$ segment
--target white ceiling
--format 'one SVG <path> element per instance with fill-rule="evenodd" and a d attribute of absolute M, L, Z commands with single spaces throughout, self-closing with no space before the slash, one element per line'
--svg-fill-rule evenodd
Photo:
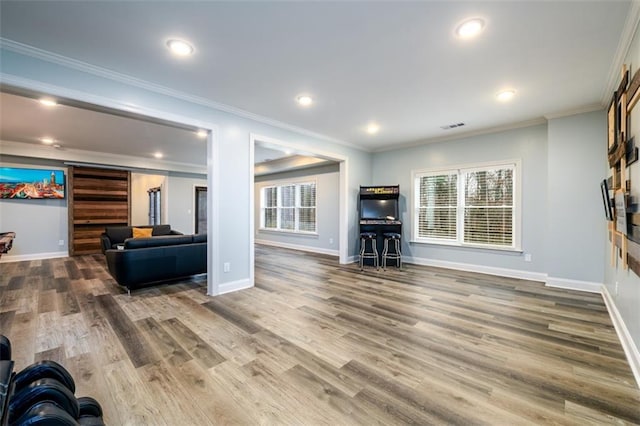
<path fill-rule="evenodd" d="M 630 1 L 542 1 L 308 2 L 210 2 L 206 1 L 132 2 L 1 1 L 0 6 L 0 36 L 8 39 L 207 99 L 373 151 L 400 145 L 517 123 L 601 104 L 625 19 L 630 7 Z M 476 40 L 460 40 L 453 35 L 457 24 L 468 17 L 482 17 L 486 22 L 485 30 Z M 174 59 L 164 47 L 169 37 L 183 38 L 195 44 L 195 54 L 185 59 Z M 518 93 L 511 103 L 498 103 L 494 95 L 503 88 L 514 88 Z M 294 98 L 301 93 L 310 93 L 316 101 L 311 108 L 300 108 Z M 372 119 L 381 125 L 380 132 L 372 137 L 363 130 Z M 443 131 L 440 126 L 464 121 L 465 127 Z"/>
<path fill-rule="evenodd" d="M 6 93 L 0 93 L 0 140 L 42 145 L 41 138 L 50 137 L 63 149 L 91 151 L 146 158 L 152 158 L 156 152 L 162 153 L 166 160 L 176 163 L 206 165 L 206 142 L 193 131 L 95 111 L 63 105 L 48 107 L 41 105 L 37 99 Z"/>
<path fill-rule="evenodd" d="M 163 154 L 162 160 L 170 163 L 206 167 L 206 141 L 197 136 L 196 129 L 190 129 L 149 121 L 132 113 L 117 115 L 92 108 L 63 104 L 64 100 L 54 107 L 41 105 L 37 97 L 0 92 L 0 141 L 13 142 L 42 146 L 42 138 L 46 137 L 54 139 L 54 144 L 58 146 L 50 145 L 51 150 L 68 150 L 95 151 L 108 154 L 125 155 L 150 159 L 158 152 Z M 254 162 L 259 165 L 259 174 L 266 174 L 326 164 L 326 160 L 310 157 L 308 153 L 299 153 L 268 143 L 257 141 L 255 147 Z"/>

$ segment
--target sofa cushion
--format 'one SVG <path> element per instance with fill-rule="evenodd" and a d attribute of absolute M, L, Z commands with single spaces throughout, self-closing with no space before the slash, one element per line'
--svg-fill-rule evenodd
<path fill-rule="evenodd" d="M 135 238 L 140 238 L 151 237 L 153 229 L 151 228 L 141 228 L 133 227 L 132 230 L 132 237 Z"/>
<path fill-rule="evenodd" d="M 153 247 L 188 244 L 191 244 L 193 240 L 193 235 L 168 235 L 166 236 L 142 238 L 130 238 L 124 241 L 124 249 L 136 249 Z"/>
<path fill-rule="evenodd" d="M 171 226 L 167 224 L 162 224 L 160 225 L 154 225 L 153 227 L 152 236 L 155 236 L 170 235 L 171 231 Z"/>

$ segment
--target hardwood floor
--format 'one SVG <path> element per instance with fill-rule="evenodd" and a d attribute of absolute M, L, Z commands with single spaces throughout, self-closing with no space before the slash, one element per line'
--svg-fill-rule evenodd
<path fill-rule="evenodd" d="M 547 288 L 541 283 L 410 265 L 401 270 L 359 271 L 356 265 L 339 266 L 335 258 L 269 247 L 256 247 L 256 288 L 212 298 L 205 296 L 205 277 L 136 291 L 130 297 L 109 278 L 102 255 L 0 264 L 0 332 L 11 339 L 18 370 L 39 359 L 54 359 L 67 367 L 77 381 L 77 396 L 92 395 L 102 403 L 108 425 L 284 424 L 289 425 L 344 424 L 640 424 L 640 393 L 600 295 Z"/>

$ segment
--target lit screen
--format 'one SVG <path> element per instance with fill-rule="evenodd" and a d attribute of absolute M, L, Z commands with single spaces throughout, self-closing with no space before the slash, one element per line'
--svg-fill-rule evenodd
<path fill-rule="evenodd" d="M 366 219 L 384 219 L 390 217 L 395 220 L 398 216 L 398 201 L 394 199 L 383 200 L 369 199 L 363 199 L 361 202 L 361 218 Z"/>

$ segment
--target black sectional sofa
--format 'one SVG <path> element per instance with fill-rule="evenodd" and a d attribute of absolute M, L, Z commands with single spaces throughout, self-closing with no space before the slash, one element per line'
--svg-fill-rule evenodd
<path fill-rule="evenodd" d="M 145 229 L 152 228 L 152 236 L 183 235 L 181 232 L 172 230 L 170 225 L 166 224 L 162 224 L 160 225 L 128 226 L 113 226 L 105 228 L 105 232 L 101 234 L 101 244 L 102 252 L 104 253 L 109 249 L 115 249 L 119 246 L 123 245 L 126 239 L 133 237 L 133 228 L 141 228 Z"/>
<path fill-rule="evenodd" d="M 120 285 L 126 287 L 129 291 L 147 286 L 157 282 L 180 278 L 207 272 L 207 234 L 196 234 L 192 235 L 169 235 L 141 238 L 126 238 L 119 248 L 105 250 L 107 265 L 109 272 Z"/>

